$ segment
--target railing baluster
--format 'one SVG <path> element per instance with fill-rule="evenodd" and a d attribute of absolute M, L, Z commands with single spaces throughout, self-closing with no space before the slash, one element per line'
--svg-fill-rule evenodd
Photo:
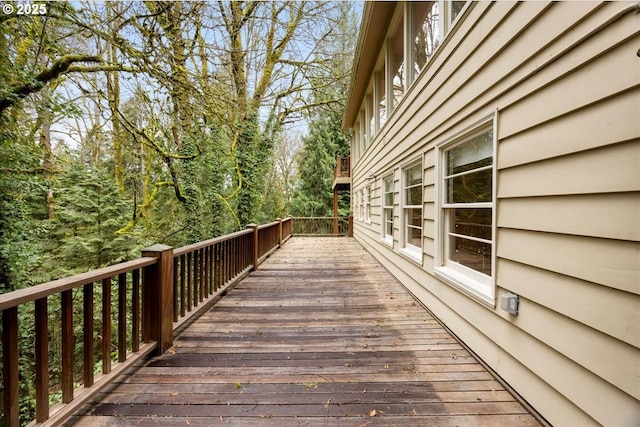
<path fill-rule="evenodd" d="M 111 278 L 106 278 L 102 280 L 102 370 L 103 374 L 107 374 L 111 372 L 111 331 L 112 327 L 111 312 Z"/>
<path fill-rule="evenodd" d="M 135 269 L 132 273 L 132 352 L 138 352 L 140 348 L 140 269 Z"/>
<path fill-rule="evenodd" d="M 192 267 L 192 263 L 193 253 L 189 253 L 187 256 L 187 278 L 188 282 L 187 287 L 187 311 L 192 311 L 192 296 L 193 280 Z"/>
<path fill-rule="evenodd" d="M 221 247 L 220 243 L 216 243 L 214 246 L 214 292 L 218 290 L 220 287 L 220 251 L 221 251 L 220 247 Z"/>
<path fill-rule="evenodd" d="M 222 274 L 222 280 L 221 282 L 223 287 L 226 286 L 228 278 L 228 271 L 227 269 L 228 265 L 227 261 L 228 257 L 228 241 L 223 242 L 223 250 L 221 262 Z"/>
<path fill-rule="evenodd" d="M 178 320 L 180 311 L 179 304 L 180 295 L 179 292 L 179 258 L 174 258 L 173 263 L 174 263 L 173 278 L 173 321 L 175 322 Z"/>
<path fill-rule="evenodd" d="M 210 267 L 210 246 L 203 247 L 203 273 L 204 295 L 205 299 L 210 296 L 210 288 L 209 284 L 210 278 L 210 271 L 209 273 Z"/>
<path fill-rule="evenodd" d="M 72 290 L 62 291 L 61 305 L 62 319 L 61 323 L 62 343 L 62 359 L 61 363 L 62 367 L 62 381 L 61 385 L 62 391 L 62 403 L 70 403 L 73 399 L 73 343 L 73 309 L 72 305 L 73 301 L 72 294 Z"/>
<path fill-rule="evenodd" d="M 237 241 L 234 239 L 230 241 L 231 247 L 231 256 L 229 261 L 230 265 L 230 275 L 231 277 L 235 277 L 236 273 L 236 269 L 237 247 Z"/>
<path fill-rule="evenodd" d="M 202 302 L 204 299 L 204 250 L 202 249 L 198 251 L 199 255 L 198 254 L 199 262 L 198 276 L 199 286 L 199 302 Z"/>
<path fill-rule="evenodd" d="M 126 361 L 127 352 L 126 331 L 126 313 L 127 277 L 126 273 L 121 273 L 118 277 L 118 361 L 122 362 Z"/>
<path fill-rule="evenodd" d="M 83 379 L 84 387 L 88 388 L 94 385 L 94 370 L 93 368 L 95 362 L 94 349 L 94 284 L 91 283 L 83 286 L 83 368 L 84 366 Z"/>
<path fill-rule="evenodd" d="M 209 246 L 209 293 L 212 294 L 214 293 L 214 245 L 210 245 L 212 246 Z"/>
<path fill-rule="evenodd" d="M 200 265 L 200 255 L 199 251 L 194 251 L 193 254 L 193 306 L 196 307 L 198 306 L 198 295 L 200 288 L 200 279 L 199 275 L 200 269 L 198 268 Z"/>
<path fill-rule="evenodd" d="M 47 297 L 35 300 L 35 346 L 36 402 L 36 418 L 37 422 L 45 422 L 49 417 L 49 404 L 48 400 L 49 392 L 49 373 L 48 342 L 48 310 Z"/>
<path fill-rule="evenodd" d="M 186 307 L 186 300 L 185 302 L 186 294 L 185 286 L 186 284 L 186 277 L 185 279 L 186 271 L 186 255 L 182 255 L 180 258 L 180 314 L 183 318 L 185 315 Z"/>
<path fill-rule="evenodd" d="M 225 262 L 226 270 L 226 279 L 225 284 L 227 284 L 231 281 L 232 277 L 231 270 L 231 261 L 233 256 L 232 247 L 232 243 L 230 239 L 228 242 L 227 240 L 227 254 Z"/>
<path fill-rule="evenodd" d="M 18 384 L 19 380 L 18 353 L 18 311 L 17 307 L 12 307 L 2 311 L 2 319 L 3 327 L 2 334 L 3 356 L 3 365 L 2 370 L 4 387 L 3 396 L 4 426 L 9 427 L 19 425 L 19 405 Z"/>

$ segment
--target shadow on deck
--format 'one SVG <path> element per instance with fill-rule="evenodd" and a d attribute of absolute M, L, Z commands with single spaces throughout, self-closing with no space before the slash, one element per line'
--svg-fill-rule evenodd
<path fill-rule="evenodd" d="M 66 426 L 148 426 L 152 425 L 299 426 L 533 426 L 539 424 L 408 292 L 352 238 L 293 238 L 242 282 L 181 332 L 170 352 L 141 362 L 67 422 Z"/>

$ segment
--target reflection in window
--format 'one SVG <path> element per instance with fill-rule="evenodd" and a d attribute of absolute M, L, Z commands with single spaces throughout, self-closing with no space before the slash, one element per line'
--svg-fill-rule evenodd
<path fill-rule="evenodd" d="M 365 194 L 365 221 L 370 222 L 371 220 L 371 187 L 370 185 L 366 187 Z"/>
<path fill-rule="evenodd" d="M 450 25 L 456 20 L 463 8 L 467 2 L 468 1 L 450 1 L 448 2 L 450 10 L 449 15 L 449 23 Z"/>
<path fill-rule="evenodd" d="M 405 235 L 405 247 L 410 246 L 421 248 L 422 230 L 422 164 L 418 163 L 408 168 L 404 172 L 404 205 Z"/>
<path fill-rule="evenodd" d="M 414 38 L 415 58 L 415 64 L 416 76 L 421 72 L 434 53 L 440 42 L 440 27 L 439 23 L 440 15 L 440 8 L 438 0 L 429 2 L 419 2 L 411 3 L 414 7 L 415 16 L 416 20 L 415 25 L 416 33 Z"/>
<path fill-rule="evenodd" d="M 394 109 L 399 103 L 403 97 L 405 92 L 405 67 L 403 43 L 404 41 L 404 19 L 399 23 L 395 32 L 390 39 L 391 47 L 391 55 L 389 67 L 391 76 L 392 93 L 393 93 L 392 105 L 390 111 Z"/>
<path fill-rule="evenodd" d="M 360 131 L 362 138 L 363 144 L 362 142 L 363 149 L 363 153 L 368 148 L 369 144 L 369 136 L 367 131 L 366 122 L 366 118 L 365 111 L 361 109 L 360 114 L 360 122 L 359 120 L 360 126 Z"/>
<path fill-rule="evenodd" d="M 384 65 L 382 66 L 383 71 L 377 73 L 378 79 L 376 83 L 378 88 L 377 93 L 379 94 L 378 98 L 377 112 L 379 120 L 379 125 L 381 129 L 387 120 L 386 95 L 386 82 L 384 70 Z"/>
<path fill-rule="evenodd" d="M 393 92 L 394 96 L 393 103 L 394 106 L 398 105 L 404 95 L 404 60 L 399 65 L 394 74 L 392 84 L 393 82 Z"/>
<path fill-rule="evenodd" d="M 391 243 L 393 238 L 393 212 L 394 198 L 393 177 L 389 176 L 383 180 L 384 189 L 383 200 L 383 215 L 382 234 L 383 238 Z"/>
<path fill-rule="evenodd" d="M 459 144 L 445 151 L 445 174 L 444 179 L 445 199 L 443 204 L 446 227 L 445 262 L 450 261 L 491 277 L 492 264 L 493 156 L 493 129 L 489 128 L 478 133 Z"/>

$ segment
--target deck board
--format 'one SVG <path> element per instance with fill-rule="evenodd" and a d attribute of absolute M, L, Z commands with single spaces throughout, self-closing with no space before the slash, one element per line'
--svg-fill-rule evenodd
<path fill-rule="evenodd" d="M 248 277 L 190 325 L 176 338 L 174 348 L 163 355 L 142 362 L 102 393 L 69 421 L 68 426 L 226 425 L 231 426 L 538 426 L 537 421 L 382 267 L 351 238 L 293 238 Z"/>

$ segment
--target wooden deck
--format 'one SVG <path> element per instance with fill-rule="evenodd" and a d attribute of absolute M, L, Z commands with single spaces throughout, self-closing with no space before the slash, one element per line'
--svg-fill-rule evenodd
<path fill-rule="evenodd" d="M 293 238 L 253 273 L 184 330 L 177 338 L 173 349 L 161 356 L 142 362 L 139 367 L 125 375 L 69 421 L 67 426 L 150 426 L 154 425 L 253 426 L 538 426 L 537 422 L 419 303 L 352 238 Z"/>

